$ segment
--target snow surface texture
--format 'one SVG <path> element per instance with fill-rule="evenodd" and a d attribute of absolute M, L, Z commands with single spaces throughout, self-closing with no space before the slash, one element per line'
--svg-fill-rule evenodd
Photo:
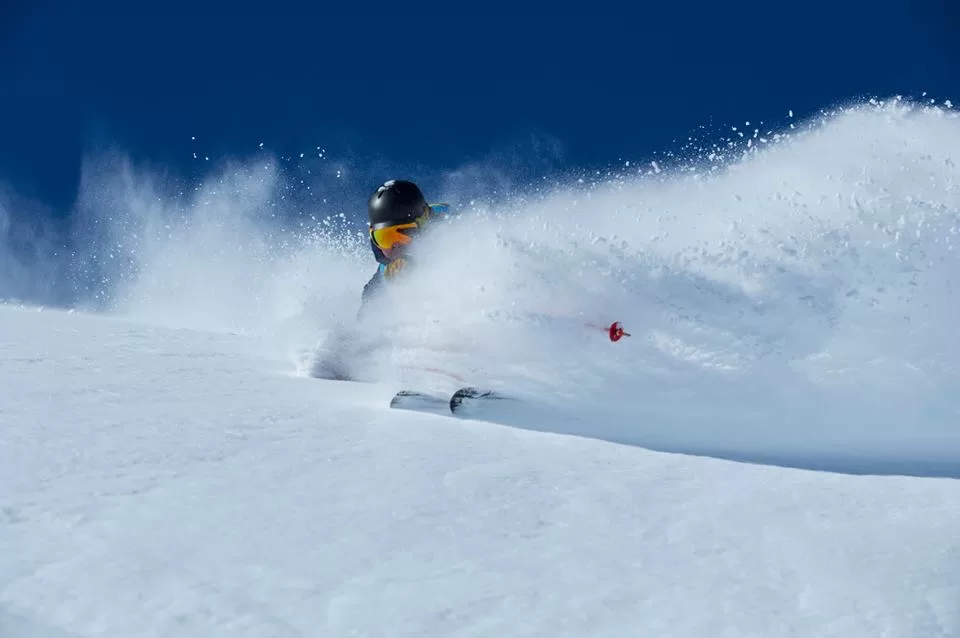
<path fill-rule="evenodd" d="M 196 192 L 176 194 L 130 167 L 93 166 L 85 174 L 68 262 L 42 261 L 39 250 L 6 251 L 1 291 L 56 290 L 42 279 L 69 272 L 79 313 L 1 307 L 0 496 L 0 636 L 182 636 L 391 635 L 956 636 L 960 631 L 960 430 L 955 338 L 960 120 L 951 110 L 894 103 L 846 109 L 787 137 L 749 130 L 743 142 L 704 153 L 696 167 L 665 171 L 649 166 L 565 186 L 515 190 L 461 211 L 421 240 L 415 269 L 364 322 L 355 322 L 359 291 L 374 268 L 364 237 L 342 217 L 291 233 L 275 214 L 282 173 L 271 163 L 231 166 Z M 531 406 L 488 423 L 387 410 L 395 389 L 453 389 L 456 378 L 510 391 Z M 365 383 L 311 379 L 311 371 L 333 358 Z M 614 345 L 598 327 L 617 319 L 633 336 Z"/>
<path fill-rule="evenodd" d="M 252 356 L 248 338 L 138 325 L 82 315 L 0 308 L 3 391 L 0 461 L 0 637 L 9 638 L 88 636 L 160 637 L 429 636 L 956 636 L 960 626 L 960 482 L 953 479 L 849 476 L 652 452 L 642 448 L 386 409 L 387 389 L 284 375 L 284 362 Z"/>

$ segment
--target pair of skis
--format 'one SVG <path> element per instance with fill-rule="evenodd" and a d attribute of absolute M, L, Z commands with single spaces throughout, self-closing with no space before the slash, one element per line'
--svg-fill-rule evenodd
<path fill-rule="evenodd" d="M 391 408 L 433 413 L 445 415 L 455 415 L 468 417 L 481 416 L 491 413 L 493 407 L 517 402 L 515 398 L 491 390 L 470 386 L 463 386 L 450 395 L 442 395 L 422 392 L 414 390 L 401 390 L 394 395 L 390 403 Z M 621 322 L 616 321 L 608 325 L 584 324 L 588 327 L 602 330 L 613 343 L 631 335 L 623 329 Z M 441 370 L 431 369 L 432 371 L 447 374 L 461 380 L 457 375 L 452 375 Z"/>
<path fill-rule="evenodd" d="M 390 408 L 433 413 L 444 415 L 473 416 L 484 408 L 496 404 L 513 401 L 515 400 L 495 391 L 465 385 L 449 395 L 432 394 L 413 390 L 401 390 L 394 395 L 390 403 Z"/>

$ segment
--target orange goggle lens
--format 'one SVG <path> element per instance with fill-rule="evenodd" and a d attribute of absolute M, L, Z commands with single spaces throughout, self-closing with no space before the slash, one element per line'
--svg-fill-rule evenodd
<path fill-rule="evenodd" d="M 376 227 L 370 229 L 370 234 L 373 241 L 377 246 L 385 255 L 390 256 L 390 252 L 403 246 L 410 243 L 413 235 L 417 232 L 419 226 L 415 223 L 406 223 L 387 226 L 378 228 Z"/>

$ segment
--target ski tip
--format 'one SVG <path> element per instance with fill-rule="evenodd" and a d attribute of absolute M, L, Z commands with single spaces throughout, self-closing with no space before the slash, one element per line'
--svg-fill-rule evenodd
<path fill-rule="evenodd" d="M 430 397 L 424 393 L 413 391 L 402 390 L 395 393 L 391 399 L 390 403 L 390 407 L 394 408 L 403 405 L 409 400 L 423 400 Z"/>
<path fill-rule="evenodd" d="M 508 400 L 511 398 L 493 391 L 470 386 L 466 386 L 455 391 L 450 399 L 450 408 L 452 412 L 456 413 L 468 402 L 472 400 Z"/>
<path fill-rule="evenodd" d="M 395 409 L 399 409 L 449 414 L 448 398 L 444 396 L 416 391 L 410 390 L 402 390 L 395 393 L 390 402 L 390 408 Z"/>

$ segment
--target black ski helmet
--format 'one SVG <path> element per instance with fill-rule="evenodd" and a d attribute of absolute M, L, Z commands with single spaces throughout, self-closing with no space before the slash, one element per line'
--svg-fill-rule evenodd
<path fill-rule="evenodd" d="M 381 185 L 371 196 L 368 202 L 368 215 L 370 225 L 383 224 L 396 224 L 412 222 L 423 214 L 428 207 L 428 203 L 420 189 L 415 183 L 405 180 L 390 180 Z"/>

